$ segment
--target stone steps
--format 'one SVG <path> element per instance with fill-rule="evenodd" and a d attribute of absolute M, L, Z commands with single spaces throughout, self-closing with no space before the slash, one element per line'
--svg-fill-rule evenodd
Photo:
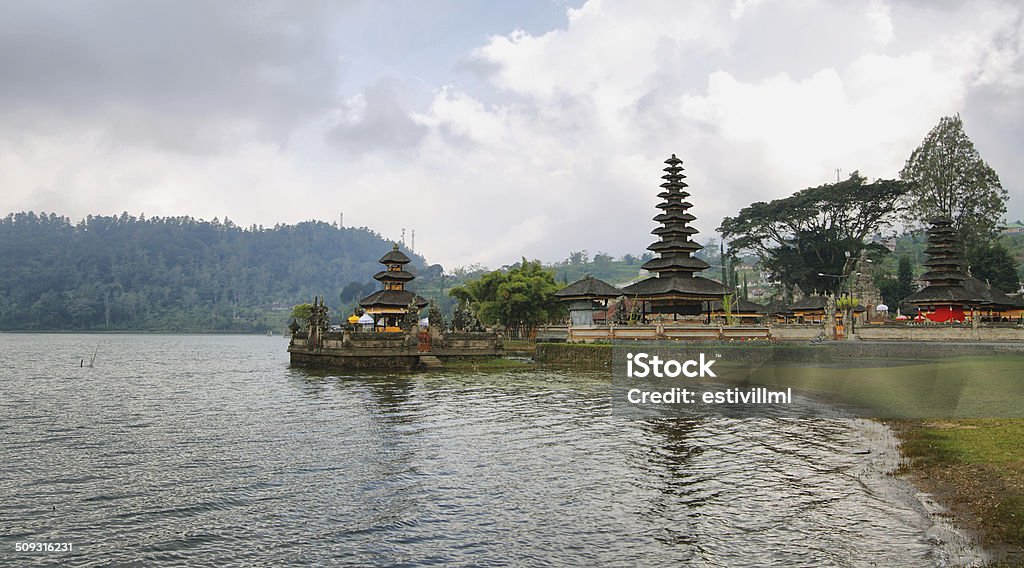
<path fill-rule="evenodd" d="M 419 360 L 421 366 L 426 369 L 438 369 L 444 367 L 443 362 L 435 356 L 429 355 L 420 355 Z"/>

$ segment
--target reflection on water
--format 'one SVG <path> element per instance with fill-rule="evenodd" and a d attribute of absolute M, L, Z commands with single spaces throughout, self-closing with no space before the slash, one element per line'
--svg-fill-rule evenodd
<path fill-rule="evenodd" d="M 933 523 L 905 485 L 883 474 L 896 465 L 895 445 L 887 429 L 869 422 L 844 418 L 822 407 L 820 417 L 802 420 L 728 419 L 633 421 L 611 414 L 607 375 L 538 370 L 459 374 L 337 376 L 289 369 L 282 339 L 261 337 L 0 335 L 0 419 L 5 438 L 0 454 L 0 560 L 43 565 L 60 559 L 71 565 L 183 563 L 194 564 L 598 564 L 934 566 L 950 560 L 951 547 L 936 547 Z M 13 553 L 16 541 L 74 542 L 73 554 Z M 79 359 L 100 341 L 96 368 L 79 369 Z"/>

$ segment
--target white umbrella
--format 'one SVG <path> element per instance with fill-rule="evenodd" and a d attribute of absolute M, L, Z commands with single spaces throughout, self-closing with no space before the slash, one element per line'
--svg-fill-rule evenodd
<path fill-rule="evenodd" d="M 878 304 L 875 309 L 880 312 L 887 312 L 889 309 L 887 305 L 883 304 Z"/>

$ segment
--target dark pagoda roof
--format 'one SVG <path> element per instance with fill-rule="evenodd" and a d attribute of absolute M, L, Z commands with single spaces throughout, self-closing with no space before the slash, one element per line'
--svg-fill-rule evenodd
<path fill-rule="evenodd" d="M 411 262 L 411 259 L 399 249 L 399 245 L 395 243 L 392 250 L 383 256 L 378 262 L 382 264 L 394 264 L 403 265 Z"/>
<path fill-rule="evenodd" d="M 732 300 L 731 304 L 733 313 L 741 313 L 745 314 L 764 313 L 763 311 L 765 307 L 760 304 L 740 298 Z M 711 310 L 717 312 L 723 311 L 723 301 L 716 301 L 711 305 Z"/>
<path fill-rule="evenodd" d="M 406 308 L 414 300 L 417 307 L 422 308 L 430 304 L 427 300 L 407 290 L 380 290 L 363 299 L 359 303 L 363 308 L 378 307 L 385 307 Z"/>
<path fill-rule="evenodd" d="M 905 303 L 917 306 L 924 305 L 942 305 L 946 304 L 961 305 L 981 305 L 986 301 L 981 294 L 975 293 L 961 286 L 928 286 L 923 289 L 908 296 L 904 299 Z"/>
<path fill-rule="evenodd" d="M 642 298 L 648 298 L 660 296 L 687 296 L 700 301 L 720 299 L 726 292 L 725 287 L 716 281 L 697 276 L 681 275 L 672 276 L 667 275 L 656 277 L 651 277 L 623 288 L 623 293 L 629 296 L 634 296 Z"/>
<path fill-rule="evenodd" d="M 380 290 L 360 300 L 359 305 L 365 308 L 380 307 L 407 308 L 413 301 L 417 307 L 421 308 L 427 305 L 428 301 L 410 291 L 403 289 L 387 289 L 386 285 L 384 290 Z M 410 262 L 409 258 L 399 250 L 398 244 L 395 242 L 392 249 L 379 260 L 380 263 L 389 266 L 389 270 L 381 271 L 374 275 L 375 279 L 384 283 L 397 284 L 391 288 L 404 288 L 405 284 L 413 280 L 416 275 L 401 269 L 392 271 L 390 267 L 401 266 Z"/>
<path fill-rule="evenodd" d="M 708 268 L 709 264 L 698 258 L 687 257 L 683 259 L 655 258 L 650 260 L 642 265 L 642 269 L 654 272 L 663 271 L 667 271 L 673 268 L 680 270 L 686 268 L 693 269 L 694 272 Z"/>
<path fill-rule="evenodd" d="M 920 277 L 928 282 L 928 286 L 906 297 L 904 302 L 914 305 L 978 305 L 986 302 L 986 293 L 974 286 L 964 284 L 971 279 L 964 270 L 965 265 L 960 258 L 960 251 L 952 219 L 945 217 L 938 217 L 929 220 L 931 227 L 927 230 L 929 246 L 926 250 L 929 255 L 929 259 L 923 263 L 929 269 Z"/>
<path fill-rule="evenodd" d="M 583 299 L 603 299 L 614 298 L 624 295 L 621 290 L 601 280 L 588 275 L 582 279 L 575 282 L 556 292 L 555 296 L 562 300 Z"/>
<path fill-rule="evenodd" d="M 373 278 L 381 282 L 407 282 L 415 279 L 415 275 L 404 270 L 385 270 L 374 275 Z"/>
<path fill-rule="evenodd" d="M 622 288 L 624 293 L 642 299 L 665 299 L 689 301 L 719 300 L 729 291 L 718 282 L 694 275 L 709 267 L 707 263 L 690 255 L 703 247 L 691 239 L 691 235 L 698 233 L 697 229 L 687 225 L 696 218 L 688 211 L 693 205 L 684 200 L 691 195 L 685 190 L 687 186 L 681 165 L 682 161 L 673 154 L 665 163 L 663 182 L 659 186 L 665 190 L 657 194 L 663 201 L 656 206 L 661 211 L 653 219 L 661 225 L 651 232 L 660 238 L 647 248 L 660 256 L 643 264 L 642 268 L 658 275 Z"/>

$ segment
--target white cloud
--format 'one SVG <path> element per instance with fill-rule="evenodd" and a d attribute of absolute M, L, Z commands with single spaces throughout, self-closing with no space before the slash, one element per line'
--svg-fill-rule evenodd
<path fill-rule="evenodd" d="M 131 142 L 134 138 L 102 121 L 77 121 L 61 131 L 58 120 L 36 121 L 0 143 L 0 209 L 52 209 L 75 216 L 126 211 L 156 215 L 229 216 L 239 224 L 290 222 L 312 217 L 332 220 L 343 210 L 347 224 L 364 225 L 396 238 L 401 228 L 417 229 L 417 247 L 429 260 L 451 266 L 480 262 L 494 267 L 516 261 L 522 255 L 556 261 L 576 249 L 635 254 L 649 243 L 662 161 L 672 152 L 684 159 L 702 238 L 711 237 L 721 218 L 754 201 L 777 198 L 857 169 L 869 177 L 894 177 L 913 148 L 942 115 L 961 112 L 980 150 L 1005 148 L 1023 132 L 1021 10 L 1012 3 L 991 2 L 946 8 L 910 3 L 758 0 L 723 3 L 666 1 L 643 6 L 623 1 L 593 0 L 569 12 L 566 27 L 535 34 L 520 31 L 491 37 L 466 56 L 468 79 L 431 83 L 424 75 L 383 77 L 336 97 L 334 108 L 305 121 L 293 120 L 285 144 L 260 135 L 261 112 L 218 114 L 207 108 L 184 131 L 206 135 L 217 152 L 191 153 Z M 1012 192 L 1024 181 L 1024 165 L 995 150 L 993 163 Z M 133 104 L 147 111 L 141 94 Z M 306 44 L 330 45 L 324 38 Z"/>

